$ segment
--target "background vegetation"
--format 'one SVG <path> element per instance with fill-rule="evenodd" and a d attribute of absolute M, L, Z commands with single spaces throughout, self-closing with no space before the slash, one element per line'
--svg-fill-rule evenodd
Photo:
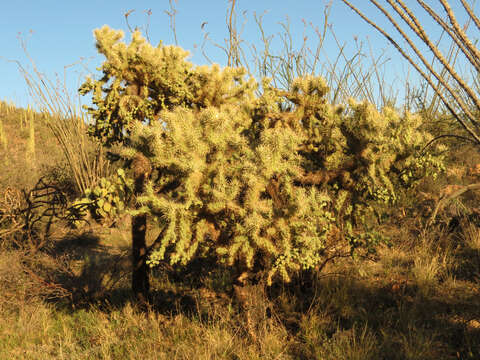
<path fill-rule="evenodd" d="M 312 86 L 312 75 L 318 75 L 313 64 L 321 60 L 286 46 L 282 57 L 265 51 L 256 59 L 259 71 L 251 75 L 271 77 L 255 94 L 248 94 L 249 82 L 243 83 L 226 70 L 202 67 L 198 81 L 208 81 L 211 75 L 235 78 L 243 86 L 241 94 L 225 106 L 223 99 L 207 92 L 201 94 L 179 87 L 189 83 L 181 80 L 170 98 L 164 98 L 163 105 L 145 102 L 115 110 L 116 94 L 143 96 L 141 91 L 131 92 L 131 69 L 119 66 L 123 72 L 120 77 L 108 56 L 104 68 L 121 80 L 117 89 L 107 76 L 101 81 L 115 90 L 106 109 L 114 109 L 113 119 L 126 122 L 116 129 L 106 119 L 104 91 L 94 92 L 93 120 L 35 70 L 33 74 L 24 73 L 28 84 L 41 106 L 40 111 L 19 108 L 2 101 L 0 107 L 0 281 L 3 292 L 0 301 L 0 358 L 37 359 L 137 358 L 226 359 L 472 359 L 480 358 L 480 225 L 477 193 L 464 186 L 478 183 L 480 158 L 477 147 L 458 137 L 445 137 L 428 162 L 418 162 L 428 141 L 447 133 L 460 134 L 462 127 L 443 106 L 434 106 L 435 98 L 421 97 L 420 89 L 402 102 L 384 92 L 373 106 L 347 101 L 349 96 L 373 101 L 371 83 L 357 79 L 371 79 L 373 69 L 349 62 L 344 70 L 332 69 L 323 74 L 330 91 L 320 82 Z M 176 167 L 187 166 L 189 151 L 175 151 L 177 163 L 148 145 L 162 146 L 162 134 L 170 136 L 172 151 L 184 145 L 183 133 L 192 136 L 211 120 L 212 111 L 230 116 L 244 130 L 253 111 L 264 125 L 255 130 L 260 133 L 269 127 L 265 120 L 299 118 L 308 129 L 286 134 L 291 139 L 305 131 L 312 151 L 332 139 L 351 151 L 338 156 L 316 150 L 320 171 L 346 170 L 360 188 L 349 188 L 345 176 L 333 176 L 314 185 L 332 196 L 330 210 L 337 220 L 328 239 L 341 239 L 333 244 L 338 256 L 314 269 L 288 266 L 287 278 L 278 277 L 269 285 L 263 271 L 271 269 L 268 262 L 252 268 L 259 277 L 254 281 L 239 278 L 245 267 L 222 265 L 206 251 L 205 256 L 184 257 L 187 261 L 176 263 L 174 251 L 158 257 L 158 266 L 150 271 L 150 301 L 141 307 L 131 292 L 131 214 L 123 210 L 136 207 L 137 213 L 148 213 L 145 246 L 159 243 L 166 222 L 155 217 L 165 204 L 157 205 L 151 191 L 134 203 L 134 186 L 128 160 L 140 152 L 159 168 L 167 159 Z M 230 21 L 230 44 L 225 48 L 229 65 L 246 65 L 234 21 Z M 172 134 L 150 129 L 145 124 L 123 127 L 131 121 L 148 118 L 149 110 L 154 118 L 160 110 Z M 182 115 L 191 121 L 182 123 L 178 108 L 161 106 L 182 99 L 178 94 L 196 97 L 197 110 Z M 370 243 L 372 250 L 351 258 L 349 249 L 361 239 L 371 239 L 374 233 L 389 241 Z M 99 43 L 99 50 L 123 49 L 115 32 L 105 28 Z M 327 125 L 338 131 L 322 137 L 306 124 L 314 118 L 333 121 Z M 401 133 L 410 133 L 413 140 L 398 143 L 381 122 L 395 122 Z M 121 140 L 126 135 L 127 148 L 114 143 L 107 150 L 87 132 L 87 124 L 94 124 L 90 131 L 105 144 L 106 139 Z M 404 155 L 399 162 L 371 156 L 374 147 L 383 145 L 381 154 Z M 372 209 L 373 215 L 350 217 L 347 206 Z M 405 167 L 413 171 L 414 182 L 402 181 Z M 174 69 L 189 67 L 177 55 Z M 243 157 L 253 165 L 265 155 L 260 152 L 254 158 Z M 369 193 L 376 196 L 362 198 L 371 187 L 388 191 Z M 116 170 L 119 156 L 127 160 L 121 171 Z M 354 139 L 367 140 L 362 146 L 355 151 Z M 395 201 L 381 201 L 381 194 L 395 197 Z M 242 103 L 243 116 L 231 110 Z M 430 177 L 427 169 L 446 170 Z M 241 148 L 235 137 L 225 143 Z M 300 102 L 312 94 L 316 96 L 309 104 Z M 384 135 L 377 144 L 370 133 Z M 147 88 L 156 91 L 161 78 Z M 218 246 L 207 241 L 204 250 Z M 354 167 L 345 168 L 345 163 L 353 159 Z M 313 117 L 301 117 L 313 108 Z M 235 1 L 229 9 L 234 20 Z M 170 48 L 173 55 L 182 51 L 178 48 Z M 295 168 L 289 165 L 282 170 L 286 173 Z M 132 46 L 142 42 L 138 34 Z M 325 217 L 323 208 L 313 210 Z M 139 202 L 147 205 L 147 210 L 138 207 Z M 95 90 L 93 79 L 87 89 Z M 363 126 L 347 128 L 352 122 Z M 156 100 L 151 94 L 141 99 Z M 170 190 L 164 196 L 176 197 Z M 239 176 L 232 169 L 229 177 Z M 224 92 L 231 94 L 234 84 Z"/>

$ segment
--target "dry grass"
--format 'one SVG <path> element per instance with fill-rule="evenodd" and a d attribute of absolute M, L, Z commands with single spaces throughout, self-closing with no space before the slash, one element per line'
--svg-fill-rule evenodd
<path fill-rule="evenodd" d="M 154 307 L 146 313 L 137 310 L 129 295 L 129 281 L 120 274 L 129 270 L 128 256 L 111 245 L 112 233 L 106 232 L 102 239 L 88 234 L 64 236 L 54 241 L 47 252 L 40 252 L 35 255 L 17 250 L 3 251 L 0 255 L 0 282 L 3 292 L 0 304 L 0 358 L 21 359 L 136 359 L 140 353 L 144 359 L 447 359 L 474 359 L 479 357 L 480 325 L 480 290 L 474 273 L 461 280 L 458 275 L 466 271 L 455 267 L 466 256 L 464 251 L 471 248 L 467 241 L 456 250 L 431 243 L 428 239 L 448 236 L 437 232 L 415 242 L 413 237 L 396 246 L 382 248 L 377 261 L 361 260 L 354 263 L 347 260 L 330 265 L 328 271 L 342 275 L 316 277 L 307 289 L 295 285 L 266 289 L 257 286 L 247 290 L 250 300 L 240 307 L 219 289 L 211 289 L 212 280 L 204 277 L 196 287 L 160 276 L 153 281 Z M 475 257 L 468 259 L 480 263 L 478 250 Z"/>
<path fill-rule="evenodd" d="M 463 230 L 463 237 L 466 245 L 471 249 L 476 251 L 480 251 L 480 229 L 476 226 L 473 224 L 467 224 Z"/>

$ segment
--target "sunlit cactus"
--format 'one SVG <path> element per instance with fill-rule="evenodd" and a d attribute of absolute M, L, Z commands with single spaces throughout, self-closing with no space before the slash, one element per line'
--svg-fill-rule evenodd
<path fill-rule="evenodd" d="M 149 171 L 134 171 L 136 200 L 131 212 L 135 217 L 151 217 L 157 221 L 162 231 L 148 256 L 137 259 L 152 266 L 166 260 L 171 264 L 186 264 L 203 254 L 214 254 L 218 262 L 265 274 L 269 284 L 276 279 L 288 281 L 294 272 L 323 266 L 338 250 L 366 248 L 370 251 L 381 238 L 374 232 L 366 232 L 368 216 L 378 211 L 376 204 L 395 202 L 402 188 L 414 185 L 419 179 L 442 170 L 441 158 L 431 153 L 421 153 L 422 145 L 432 137 L 422 129 L 422 118 L 411 114 L 399 114 L 389 107 L 379 111 L 369 104 L 352 101 L 344 106 L 333 106 L 326 101 L 328 86 L 319 76 L 295 79 L 287 91 L 274 88 L 268 79 L 262 79 L 261 93 L 256 80 L 247 76 L 244 69 L 217 66 L 195 66 L 185 60 L 189 54 L 177 46 L 151 45 L 136 31 L 129 44 L 121 42 L 123 33 L 104 27 L 95 31 L 97 48 L 106 58 L 101 68 L 103 75 L 99 80 L 88 79 L 81 87 L 82 93 L 93 92 L 93 106 L 88 109 L 95 120 L 90 131 L 107 145 L 119 144 L 117 155 L 127 163 L 134 164 L 140 155 Z"/>

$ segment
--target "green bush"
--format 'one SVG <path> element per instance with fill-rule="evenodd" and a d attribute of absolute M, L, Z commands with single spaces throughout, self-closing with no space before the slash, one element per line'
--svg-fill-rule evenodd
<path fill-rule="evenodd" d="M 83 197 L 76 200 L 68 210 L 68 217 L 73 225 L 80 226 L 84 223 L 82 220 L 89 216 L 98 222 L 112 222 L 117 217 L 125 211 L 130 200 L 132 193 L 133 181 L 127 178 L 123 169 L 118 169 L 117 174 L 108 178 L 101 178 L 98 185 L 91 189 L 87 189 Z"/>
<path fill-rule="evenodd" d="M 346 106 L 333 106 L 326 101 L 327 86 L 320 77 L 307 77 L 294 80 L 287 91 L 274 88 L 268 79 L 262 79 L 262 87 L 241 68 L 221 68 L 217 65 L 196 67 L 185 60 L 188 53 L 176 46 L 152 46 L 135 31 L 130 44 L 120 43 L 123 33 L 105 27 L 95 31 L 97 49 L 107 58 L 102 67 L 103 77 L 96 81 L 89 79 L 80 87 L 83 94 L 93 91 L 93 106 L 88 109 L 96 122 L 90 129 L 91 134 L 101 139 L 105 145 L 121 144 L 118 156 L 133 164 L 140 154 L 145 168 L 134 172 L 146 175 L 146 188 L 136 199 L 138 205 L 130 211 L 133 215 L 146 214 L 155 218 L 164 229 L 148 261 L 152 267 L 165 258 L 172 264 L 185 264 L 206 252 L 214 252 L 219 262 L 231 264 L 237 263 L 256 273 L 266 272 L 270 283 L 275 277 L 288 282 L 293 272 L 321 265 L 344 248 L 372 250 L 381 238 L 373 229 L 373 217 L 379 219 L 384 205 L 394 203 L 405 188 L 412 187 L 423 177 L 436 174 L 444 168 L 441 157 L 432 152 L 421 154 L 422 146 L 433 137 L 422 129 L 422 117 L 407 113 L 402 115 L 389 107 L 378 112 L 371 104 L 352 101 Z"/>

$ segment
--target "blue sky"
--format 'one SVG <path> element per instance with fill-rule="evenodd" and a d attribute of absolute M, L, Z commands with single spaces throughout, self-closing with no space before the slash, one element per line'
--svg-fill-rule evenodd
<path fill-rule="evenodd" d="M 28 51 L 40 70 L 53 80 L 56 72 L 63 79 L 64 67 L 82 60 L 82 66 L 69 67 L 67 73 L 67 86 L 72 92 L 88 72 L 94 72 L 103 59 L 96 53 L 92 31 L 106 24 L 113 28 L 129 32 L 124 15 L 129 10 L 135 10 L 129 17 L 129 22 L 132 27 L 148 28 L 149 39 L 156 45 L 161 39 L 167 44 L 174 44 L 173 32 L 170 27 L 170 19 L 165 12 L 169 7 L 169 0 L 112 1 L 98 0 L 69 1 L 51 0 L 19 0 L 3 2 L 0 29 L 2 48 L 0 55 L 0 99 L 12 100 L 22 107 L 31 102 L 26 85 L 15 64 L 8 60 L 17 60 L 28 68 L 29 64 L 18 39 L 19 32 L 26 42 Z M 303 20 L 319 27 L 323 26 L 324 10 L 327 0 L 237 0 L 238 24 L 241 29 L 245 10 L 246 23 L 242 37 L 249 43 L 259 44 L 260 34 L 253 18 L 254 13 L 261 14 L 266 12 L 263 19 L 264 29 L 269 34 L 276 34 L 283 30 L 278 23 L 288 16 L 294 44 L 300 44 L 304 35 Z M 176 13 L 176 29 L 178 45 L 192 52 L 191 62 L 204 65 L 208 62 L 201 53 L 200 49 L 206 31 L 213 42 L 222 43 L 227 36 L 226 16 L 230 3 L 226 0 L 179 0 L 175 3 Z M 388 63 L 387 80 L 394 83 L 408 71 L 405 63 L 387 42 L 338 0 L 333 0 L 329 21 L 338 40 L 347 44 L 346 53 L 351 55 L 355 53 L 355 38 L 366 43 L 365 52 L 369 52 L 367 41 L 371 44 L 373 53 L 377 55 L 386 49 L 385 59 L 390 58 Z M 321 61 L 327 62 L 326 57 L 332 61 L 339 53 L 338 46 L 330 32 L 324 45 Z M 225 66 L 226 56 L 209 41 L 204 50 L 213 61 Z M 378 17 L 378 13 L 364 0 L 352 0 L 371 16 Z M 312 30 L 306 33 L 311 41 L 316 40 Z M 200 25 L 206 21 L 203 33 Z M 145 13 L 150 9 L 151 15 Z"/>

